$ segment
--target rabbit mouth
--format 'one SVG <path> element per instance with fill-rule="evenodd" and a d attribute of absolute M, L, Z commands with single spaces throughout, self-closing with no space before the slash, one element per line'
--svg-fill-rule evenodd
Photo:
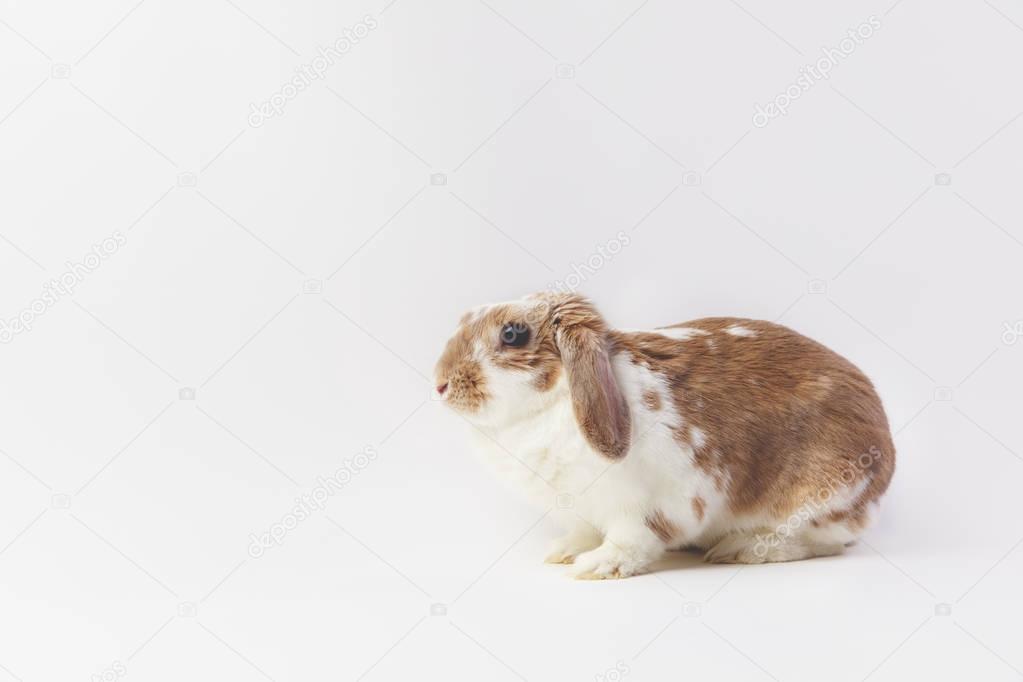
<path fill-rule="evenodd" d="M 474 384 L 463 385 L 455 384 L 450 386 L 443 392 L 438 390 L 439 400 L 449 408 L 461 414 L 468 415 L 479 413 L 487 397 L 481 388 Z"/>
<path fill-rule="evenodd" d="M 465 414 L 477 413 L 489 397 L 485 389 L 487 381 L 480 363 L 476 361 L 466 361 L 458 364 L 452 369 L 444 371 L 445 367 L 436 373 L 437 384 L 434 390 L 434 398 L 440 401 L 457 412 Z"/>

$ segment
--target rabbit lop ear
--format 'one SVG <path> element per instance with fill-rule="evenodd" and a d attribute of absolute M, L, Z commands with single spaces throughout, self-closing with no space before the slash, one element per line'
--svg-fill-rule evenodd
<path fill-rule="evenodd" d="M 552 322 L 556 329 L 556 340 L 566 373 L 575 417 L 587 441 L 596 451 L 610 459 L 619 459 L 627 453 L 631 438 L 631 419 L 628 405 L 620 390 L 612 369 L 605 323 L 589 302 L 577 296 L 572 296 L 554 308 Z"/>

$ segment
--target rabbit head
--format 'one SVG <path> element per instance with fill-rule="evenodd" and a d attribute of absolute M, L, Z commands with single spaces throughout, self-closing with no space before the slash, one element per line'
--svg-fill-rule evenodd
<path fill-rule="evenodd" d="M 436 365 L 435 374 L 439 399 L 471 421 L 492 427 L 507 424 L 524 415 L 550 408 L 559 401 L 570 400 L 573 414 L 583 435 L 596 451 L 613 460 L 623 456 L 629 448 L 631 424 L 629 408 L 612 372 L 606 323 L 590 302 L 577 294 L 535 294 L 516 301 L 481 306 L 464 315 Z"/>

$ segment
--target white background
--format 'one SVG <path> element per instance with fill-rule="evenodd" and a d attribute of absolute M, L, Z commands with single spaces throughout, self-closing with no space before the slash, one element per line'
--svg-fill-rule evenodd
<path fill-rule="evenodd" d="M 119 231 L 128 241 L 0 350 L 0 680 L 261 680 L 592 680 L 619 665 L 626 679 L 783 680 L 1021 679 L 1023 667 L 1018 621 L 1023 599 L 1023 423 L 1023 270 L 1023 7 L 1009 0 L 625 2 L 276 2 L 272 0 L 6 1 L 0 5 L 0 315 L 10 321 L 105 238 Z M 463 309 L 478 303 L 512 298 L 564 279 L 621 230 L 631 243 L 580 283 L 615 326 L 642 328 L 716 314 L 780 320 L 846 354 L 876 381 L 896 432 L 898 468 L 880 524 L 844 557 L 746 568 L 702 565 L 694 555 L 671 556 L 652 575 L 606 583 L 575 582 L 541 560 L 554 524 L 490 478 L 469 453 L 464 424 L 429 399 L 431 365 Z M 320 79 L 259 127 L 249 126 L 250 111 L 367 14 L 378 26 Z M 378 455 L 320 510 L 255 559 L 249 538 L 283 521 L 299 497 L 368 446 Z M 765 127 L 754 127 L 751 116 L 872 14 L 882 27 Z"/>

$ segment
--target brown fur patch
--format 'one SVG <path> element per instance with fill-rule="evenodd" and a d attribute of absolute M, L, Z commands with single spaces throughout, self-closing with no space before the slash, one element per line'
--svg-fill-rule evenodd
<path fill-rule="evenodd" d="M 472 356 L 472 350 L 475 337 L 473 327 L 464 323 L 449 341 L 437 365 L 436 375 L 441 383 L 447 384 L 446 399 L 452 406 L 471 412 L 478 410 L 487 397 L 485 380 L 479 364 Z"/>
<path fill-rule="evenodd" d="M 698 448 L 694 454 L 696 465 L 714 478 L 727 497 L 732 512 L 764 511 L 784 517 L 824 491 L 852 484 L 867 476 L 870 482 L 848 512 L 850 522 L 865 514 L 865 505 L 885 492 L 894 469 L 894 449 L 886 416 L 870 381 L 851 363 L 818 343 L 778 324 L 735 318 L 706 318 L 682 324 L 710 334 L 680 341 L 652 333 L 611 332 L 612 352 L 627 352 L 632 362 L 664 376 L 683 424 L 701 429 L 714 447 Z M 738 337 L 723 331 L 736 324 L 756 332 L 755 336 Z M 862 453 L 877 452 L 864 468 Z M 685 428 L 675 438 L 689 444 Z M 850 483 L 842 473 L 852 470 L 856 475 Z M 714 347 L 696 340 L 712 338 Z"/>
<path fill-rule="evenodd" d="M 671 539 L 679 534 L 679 528 L 659 511 L 657 511 L 652 514 L 647 516 L 645 520 L 645 524 L 662 542 L 667 543 L 671 541 Z"/>
<path fill-rule="evenodd" d="M 706 504 L 702 497 L 697 496 L 692 499 L 692 508 L 697 521 L 703 521 Z"/>
<path fill-rule="evenodd" d="M 537 364 L 538 372 L 534 384 L 540 391 L 544 392 L 552 389 L 561 375 L 561 367 L 560 362 L 556 360 L 541 362 Z"/>
<path fill-rule="evenodd" d="M 657 411 L 661 409 L 662 402 L 659 394 L 653 390 L 646 390 L 643 395 L 643 402 L 646 407 L 652 411 Z"/>

